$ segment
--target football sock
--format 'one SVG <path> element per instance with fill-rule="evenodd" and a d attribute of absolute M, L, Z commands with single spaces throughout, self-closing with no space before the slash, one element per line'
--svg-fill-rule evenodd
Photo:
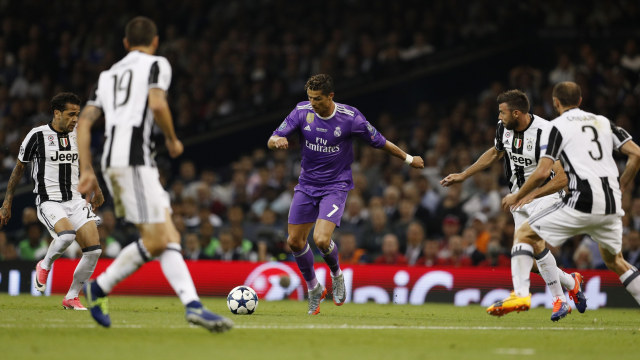
<path fill-rule="evenodd" d="M 309 291 L 316 287 L 318 282 L 316 278 L 315 271 L 313 266 L 314 262 L 314 257 L 308 242 L 306 242 L 302 250 L 298 252 L 293 252 L 294 257 L 299 268 L 307 284 L 307 287 Z"/>
<path fill-rule="evenodd" d="M 562 270 L 562 269 L 558 268 L 557 273 L 558 271 L 559 278 L 561 285 L 564 289 L 568 291 L 572 290 L 575 286 L 575 279 L 569 274 Z"/>
<path fill-rule="evenodd" d="M 84 283 L 89 279 L 93 272 L 100 256 L 102 252 L 100 245 L 94 245 L 82 249 L 83 254 L 74 272 L 72 283 L 67 294 L 66 293 L 65 299 L 72 299 L 78 297 L 80 291 Z"/>
<path fill-rule="evenodd" d="M 338 276 L 342 273 L 339 265 L 338 254 L 338 248 L 336 244 L 331 239 L 329 247 L 326 251 L 322 249 L 320 249 L 323 258 L 329 267 L 331 271 L 332 276 Z"/>
<path fill-rule="evenodd" d="M 56 238 L 52 241 L 42 262 L 41 267 L 46 270 L 50 270 L 52 265 L 55 260 L 59 258 L 62 254 L 74 241 L 77 233 L 73 230 L 68 231 L 62 231 L 58 233 Z"/>
<path fill-rule="evenodd" d="M 146 250 L 141 238 L 139 240 L 130 244 L 123 248 L 111 265 L 96 279 L 97 283 L 104 293 L 107 294 L 121 281 L 133 273 L 146 262 L 150 260 L 150 253 Z"/>
<path fill-rule="evenodd" d="M 530 272 L 533 266 L 534 259 L 533 248 L 530 244 L 524 243 L 517 243 L 513 245 L 511 252 L 511 269 L 513 286 L 515 294 L 519 297 L 525 297 L 529 295 L 530 291 Z"/>
<path fill-rule="evenodd" d="M 620 280 L 630 294 L 634 297 L 636 301 L 640 304 L 640 271 L 633 267 L 620 276 Z"/>
<path fill-rule="evenodd" d="M 558 297 L 564 301 L 567 301 L 560 283 L 557 265 L 554 257 L 549 250 L 545 248 L 542 252 L 535 256 L 539 271 L 546 283 L 550 290 L 552 295 L 554 298 Z"/>
<path fill-rule="evenodd" d="M 160 262 L 163 273 L 183 304 L 186 305 L 194 301 L 199 301 L 199 299 L 192 278 L 182 255 L 180 244 L 174 243 L 169 243 L 164 251 L 158 258 Z"/>

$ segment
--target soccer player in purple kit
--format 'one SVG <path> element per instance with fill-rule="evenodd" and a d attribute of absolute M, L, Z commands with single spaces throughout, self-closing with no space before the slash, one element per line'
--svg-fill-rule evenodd
<path fill-rule="evenodd" d="M 308 314 L 317 315 L 320 311 L 320 303 L 325 297 L 327 291 L 317 280 L 313 266 L 314 257 L 307 240 L 309 233 L 315 224 L 313 239 L 331 271 L 333 300 L 336 305 L 341 306 L 346 299 L 346 293 L 343 275 L 339 265 L 337 245 L 332 240 L 333 231 L 340 223 L 349 190 L 353 188 L 351 165 L 354 159 L 352 142 L 354 137 L 358 137 L 373 147 L 382 149 L 388 153 L 403 160 L 409 165 L 415 168 L 424 168 L 424 162 L 420 156 L 411 156 L 389 141 L 373 127 L 357 109 L 351 106 L 333 102 L 334 86 L 332 77 L 325 74 L 316 74 L 307 81 L 305 88 L 309 100 L 300 102 L 268 140 L 268 149 L 288 149 L 287 137 L 295 133 L 300 136 L 302 151 L 301 171 L 290 208 L 288 223 L 288 244 L 291 248 L 297 264 L 307 284 L 309 299 Z"/>

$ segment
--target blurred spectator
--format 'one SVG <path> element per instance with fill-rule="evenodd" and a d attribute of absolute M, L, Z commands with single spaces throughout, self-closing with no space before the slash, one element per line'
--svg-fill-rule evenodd
<path fill-rule="evenodd" d="M 18 258 L 18 254 L 14 245 L 8 241 L 5 231 L 0 231 L 0 261 L 13 260 Z"/>
<path fill-rule="evenodd" d="M 398 239 L 396 235 L 391 233 L 387 233 L 383 238 L 382 249 L 381 254 L 376 258 L 374 262 L 375 264 L 390 265 L 407 265 L 407 259 L 399 251 L 399 244 Z"/>
<path fill-rule="evenodd" d="M 629 263 L 637 268 L 640 268 L 640 232 L 636 231 L 631 231 L 624 236 L 624 240 L 626 240 L 624 245 L 625 249 L 623 252 L 623 256 Z"/>
<path fill-rule="evenodd" d="M 200 244 L 200 239 L 197 233 L 187 233 L 184 238 L 183 256 L 185 260 L 197 260 L 210 259 L 204 252 L 203 254 Z"/>
<path fill-rule="evenodd" d="M 357 243 L 355 233 L 340 231 L 337 237 L 338 246 L 339 254 L 338 252 L 339 260 L 340 265 L 349 265 L 365 263 L 369 262 L 365 249 L 357 248 Z"/>
<path fill-rule="evenodd" d="M 489 242 L 487 247 L 486 258 L 477 265 L 480 267 L 510 267 L 511 265 L 510 256 L 506 255 L 503 248 L 502 248 L 498 239 L 491 239 Z"/>
<path fill-rule="evenodd" d="M 414 265 L 423 254 L 423 249 L 425 237 L 425 232 L 424 227 L 421 222 L 417 221 L 413 221 L 407 226 L 406 233 L 406 248 L 404 254 L 407 261 L 409 265 Z"/>
<path fill-rule="evenodd" d="M 414 265 L 425 266 L 430 267 L 440 265 L 440 259 L 438 258 L 438 254 L 440 250 L 440 242 L 436 240 L 432 239 L 427 239 L 424 243 L 423 252 L 421 257 L 417 261 Z"/>
<path fill-rule="evenodd" d="M 236 242 L 230 228 L 224 228 L 219 231 L 218 237 L 220 245 L 216 250 L 214 254 L 213 259 L 218 260 L 223 260 L 227 261 L 234 260 L 245 260 L 245 256 L 240 242 Z"/>
<path fill-rule="evenodd" d="M 383 242 L 383 237 L 392 230 L 388 225 L 387 215 L 382 207 L 375 207 L 370 210 L 370 217 L 363 227 L 360 237 L 360 241 L 358 247 L 364 249 L 371 258 L 377 258 L 381 251 Z"/>
<path fill-rule="evenodd" d="M 109 232 L 108 228 L 103 225 L 98 226 L 98 231 L 100 243 L 102 250 L 101 257 L 106 258 L 115 258 L 120 251 L 122 247 L 120 242 Z"/>
<path fill-rule="evenodd" d="M 27 225 L 26 230 L 26 238 L 20 241 L 18 245 L 18 253 L 20 259 L 33 261 L 42 259 L 46 254 L 48 248 L 48 244 L 43 235 L 42 227 L 38 221 Z"/>
<path fill-rule="evenodd" d="M 575 251 L 573 255 L 573 262 L 575 268 L 581 270 L 588 269 L 592 269 L 593 267 L 591 250 L 585 245 L 581 244 Z"/>

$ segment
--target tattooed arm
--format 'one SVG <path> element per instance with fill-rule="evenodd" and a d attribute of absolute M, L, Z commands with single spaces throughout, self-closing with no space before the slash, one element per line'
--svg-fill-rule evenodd
<path fill-rule="evenodd" d="M 16 186 L 17 186 L 22 178 L 25 168 L 25 164 L 18 160 L 11 175 L 5 195 L 2 207 L 0 209 L 0 228 L 8 223 L 11 217 L 11 208 L 14 194 Z"/>

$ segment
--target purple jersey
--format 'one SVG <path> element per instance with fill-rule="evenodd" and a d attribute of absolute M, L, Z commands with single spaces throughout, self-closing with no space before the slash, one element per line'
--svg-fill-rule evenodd
<path fill-rule="evenodd" d="M 323 118 L 316 114 L 312 108 L 309 101 L 299 102 L 295 109 L 288 115 L 279 127 L 273 134 L 282 137 L 287 137 L 295 132 L 299 132 L 302 151 L 301 172 L 297 188 L 313 196 L 326 190 L 340 190 L 347 191 L 353 188 L 351 165 L 354 158 L 352 141 L 355 136 L 359 137 L 375 148 L 382 148 L 387 140 L 365 118 L 356 108 L 347 105 L 336 103 L 334 111 L 329 117 Z"/>

